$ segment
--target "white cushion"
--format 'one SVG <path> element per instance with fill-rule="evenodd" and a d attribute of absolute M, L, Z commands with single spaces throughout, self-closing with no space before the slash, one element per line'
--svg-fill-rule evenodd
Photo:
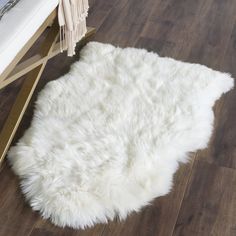
<path fill-rule="evenodd" d="M 0 22 L 0 75 L 4 70 L 11 62 L 17 54 L 38 29 L 53 10 L 57 7 L 59 0 L 39 0 L 35 1 L 29 0 L 22 0 L 8 12 L 3 16 Z"/>

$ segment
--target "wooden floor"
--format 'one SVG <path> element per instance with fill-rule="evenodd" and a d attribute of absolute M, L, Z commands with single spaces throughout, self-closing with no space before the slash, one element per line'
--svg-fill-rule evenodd
<path fill-rule="evenodd" d="M 77 231 L 69 229 L 62 229 L 54 226 L 47 221 L 42 220 L 38 213 L 33 212 L 25 202 L 19 188 L 19 181 L 10 169 L 6 162 L 2 166 L 0 174 L 0 236 L 57 236 L 61 235 L 96 236 L 229 236 L 236 236 L 236 98 L 236 91 L 235 89 L 219 100 L 215 107 L 215 123 L 214 132 L 208 148 L 193 155 L 191 163 L 181 167 L 175 176 L 175 186 L 169 195 L 156 199 L 151 206 L 144 208 L 140 213 L 131 215 L 125 222 L 114 221 L 106 225 L 100 225 L 84 231 Z M 231 0 L 90 0 L 91 7 L 88 21 L 90 26 L 95 26 L 98 30 L 95 40 L 122 46 L 130 46 L 146 48 L 156 52 L 162 56 L 166 56 L 185 61 L 204 64 L 214 69 L 229 72 L 236 78 L 236 0 Z M 79 58 L 68 58 L 63 54 L 51 60 L 46 69 L 36 91 L 41 90 L 47 81 L 55 79 L 69 70 L 70 64 Z M 21 85 L 21 80 L 12 85 L 0 91 L 0 129 Z M 16 140 L 22 135 L 25 129 L 29 126 L 32 115 L 33 103 L 38 92 L 36 92 L 22 122 L 15 139 Z"/>

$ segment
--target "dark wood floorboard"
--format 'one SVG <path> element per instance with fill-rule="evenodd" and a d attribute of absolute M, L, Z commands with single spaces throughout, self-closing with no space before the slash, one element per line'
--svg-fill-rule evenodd
<path fill-rule="evenodd" d="M 215 107 L 215 128 L 208 149 L 201 151 L 198 156 L 199 158 L 209 162 L 210 163 L 214 163 L 219 165 L 236 169 L 236 127 L 235 123 L 236 111 L 236 90 L 235 88 L 228 93 L 221 99 L 217 103 Z M 229 38 L 229 43 L 226 44 L 226 50 L 225 54 L 221 58 L 221 63 L 219 66 L 219 70 L 230 72 L 235 79 L 236 77 L 236 28 L 236 23 L 232 24 L 233 28 Z"/>
<path fill-rule="evenodd" d="M 219 166 L 214 164 L 210 164 L 200 161 L 196 161 L 194 165 L 192 176 L 183 201 L 177 223 L 175 227 L 174 235 L 189 236 L 189 235 L 216 236 L 236 235 L 236 193 L 235 189 L 236 183 L 236 173 L 234 169 Z"/>
<path fill-rule="evenodd" d="M 19 181 L 5 161 L 2 165 L 0 175 L 0 236 L 9 236 L 13 235 L 26 236 L 114 236 L 209 236 L 236 236 L 236 124 L 235 120 L 236 114 L 236 90 L 234 89 L 219 100 L 214 108 L 215 116 L 214 132 L 207 148 L 192 155 L 191 161 L 186 165 L 182 165 L 176 174 L 174 180 L 174 187 L 171 193 L 166 196 L 156 199 L 151 205 L 144 208 L 138 213 L 134 213 L 122 222 L 115 220 L 106 225 L 99 224 L 90 229 L 83 230 L 61 229 L 44 220 L 26 204 L 19 188 Z M 90 9 L 88 24 L 97 28 L 95 40 L 106 43 L 111 43 L 122 47 L 131 46 L 148 49 L 157 53 L 161 56 L 172 57 L 176 59 L 196 63 L 204 64 L 218 70 L 231 73 L 236 79 L 236 0 L 104 0 L 90 0 Z M 21 136 L 30 124 L 33 113 L 33 105 L 38 93 L 48 81 L 53 80 L 68 72 L 71 64 L 79 58 L 78 54 L 75 58 L 67 58 L 64 53 L 51 60 L 47 66 L 39 83 L 14 140 L 14 143 Z M 21 80 L 0 91 L 0 130 L 6 118 L 21 84 Z"/>

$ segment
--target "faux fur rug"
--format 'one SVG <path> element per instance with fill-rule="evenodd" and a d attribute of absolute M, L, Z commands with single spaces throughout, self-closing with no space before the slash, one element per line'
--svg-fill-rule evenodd
<path fill-rule="evenodd" d="M 128 48 L 122 49 L 106 44 L 91 42 L 81 51 L 81 59 L 73 65 L 71 71 L 57 80 L 50 82 L 40 94 L 37 101 L 33 120 L 30 127 L 15 147 L 11 148 L 8 157 L 16 174 L 21 178 L 22 190 L 33 209 L 39 211 L 44 218 L 50 218 L 55 225 L 82 228 L 112 219 L 117 215 L 123 220 L 132 211 L 137 211 L 155 198 L 166 194 L 171 190 L 173 175 L 177 171 L 178 163 L 187 161 L 188 153 L 206 147 L 212 131 L 214 115 L 212 109 L 215 102 L 224 93 L 230 90 L 233 86 L 233 79 L 227 74 L 214 71 L 202 65 L 184 63 L 168 58 L 163 58 L 154 53 L 141 49 Z"/>

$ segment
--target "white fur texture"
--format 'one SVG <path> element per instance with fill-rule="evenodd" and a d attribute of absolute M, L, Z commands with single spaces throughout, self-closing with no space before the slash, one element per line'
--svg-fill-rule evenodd
<path fill-rule="evenodd" d="M 34 116 L 31 126 L 15 147 L 11 148 L 8 157 L 16 174 L 21 178 L 22 190 L 33 209 L 39 211 L 44 218 L 50 218 L 55 225 L 82 228 L 112 219 L 117 215 L 123 219 L 132 211 L 137 211 L 155 198 L 167 194 L 171 189 L 173 175 L 178 167 L 178 162 L 186 162 L 189 152 L 206 147 L 212 131 L 214 115 L 212 109 L 215 101 L 224 93 L 230 90 L 233 86 L 233 79 L 227 74 L 214 71 L 202 65 L 185 63 L 168 58 L 162 58 L 155 54 L 142 49 L 127 48 L 123 49 L 115 47 L 111 45 L 91 42 L 81 51 L 81 59 L 73 65 L 71 71 L 57 80 L 50 82 L 40 94 L 37 102 Z"/>

